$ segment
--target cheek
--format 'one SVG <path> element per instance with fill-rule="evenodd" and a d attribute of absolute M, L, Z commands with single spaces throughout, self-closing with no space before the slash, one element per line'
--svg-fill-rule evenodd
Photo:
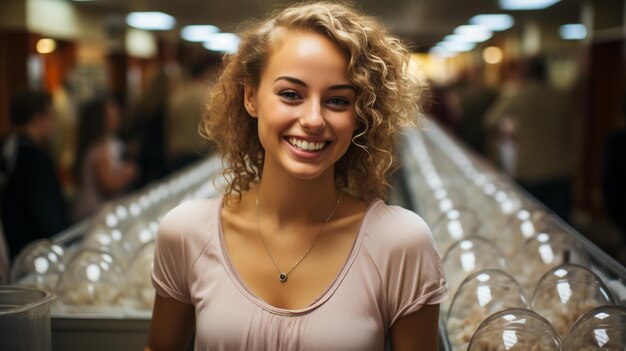
<path fill-rule="evenodd" d="M 351 113 L 343 116 L 339 119 L 338 118 L 338 123 L 336 125 L 337 130 L 341 131 L 342 135 L 351 135 L 354 133 L 357 122 L 356 115 L 355 113 Z"/>

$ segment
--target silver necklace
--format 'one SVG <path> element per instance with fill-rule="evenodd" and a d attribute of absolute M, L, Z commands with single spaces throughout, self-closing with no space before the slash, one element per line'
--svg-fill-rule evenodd
<path fill-rule="evenodd" d="M 317 242 L 326 225 L 330 220 L 334 214 L 339 205 L 342 195 L 341 190 L 334 208 L 324 222 L 320 230 L 312 243 L 306 250 L 303 254 L 287 272 L 282 271 L 278 266 L 267 245 L 261 232 L 260 222 L 259 215 L 259 204 L 258 189 L 256 193 L 257 230 L 266 251 L 277 271 L 279 273 L 278 278 L 281 283 L 283 283 L 287 281 L 289 275 L 293 272 L 309 253 L 314 246 Z"/>

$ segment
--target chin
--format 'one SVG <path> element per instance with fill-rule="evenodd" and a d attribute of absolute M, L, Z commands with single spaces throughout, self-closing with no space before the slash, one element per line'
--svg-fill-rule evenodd
<path fill-rule="evenodd" d="M 312 167 L 302 166 L 301 167 L 287 168 L 287 173 L 291 175 L 293 178 L 306 181 L 313 180 L 323 177 L 326 173 L 331 172 L 330 168 L 322 169 L 318 166 Z"/>

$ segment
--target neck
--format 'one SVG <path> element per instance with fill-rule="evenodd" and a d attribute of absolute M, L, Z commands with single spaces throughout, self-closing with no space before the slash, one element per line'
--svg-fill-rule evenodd
<path fill-rule="evenodd" d="M 278 223 L 296 222 L 318 223 L 324 221 L 336 204 L 339 192 L 335 185 L 333 172 L 330 170 L 316 179 L 310 180 L 300 180 L 284 174 L 271 174 L 265 173 L 257 188 L 252 191 L 257 191 L 260 206 L 266 215 L 273 216 Z"/>

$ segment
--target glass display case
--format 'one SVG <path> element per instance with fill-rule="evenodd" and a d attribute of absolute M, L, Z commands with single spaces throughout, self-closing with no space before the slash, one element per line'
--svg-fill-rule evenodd
<path fill-rule="evenodd" d="M 512 179 L 481 157 L 474 153 L 432 121 L 422 130 L 408 129 L 402 139 L 400 148 L 403 167 L 403 183 L 408 202 L 431 225 L 435 243 L 443 260 L 451 294 L 451 303 L 441 305 L 440 324 L 442 350 L 465 350 L 470 337 L 475 335 L 473 349 L 481 349 L 479 344 L 503 331 L 506 320 L 494 322 L 504 317 L 532 313 L 540 322 L 548 325 L 558 340 L 550 342 L 557 350 L 567 337 L 576 318 L 597 307 L 626 305 L 626 269 L 519 187 Z M 477 280 L 484 268 L 497 269 L 495 261 L 505 261 L 499 280 L 503 281 L 506 273 L 521 289 L 521 295 L 529 298 L 528 309 L 522 309 L 517 314 L 505 313 L 498 317 L 498 307 L 502 312 L 511 306 L 511 294 L 498 293 L 490 297 L 491 310 L 478 309 L 480 297 L 488 286 Z M 477 335 L 477 321 L 460 325 L 456 319 L 470 317 L 496 323 L 497 327 L 484 326 L 485 331 Z M 487 267 L 478 267 L 480 252 L 487 252 L 487 246 L 495 247 L 487 254 L 494 259 Z M 479 313 L 457 312 L 457 300 L 472 304 Z M 470 244 L 479 243 L 482 248 L 478 250 L 472 249 Z M 513 349 L 527 350 L 522 342 Z M 569 309 L 569 314 L 557 312 Z"/>
<path fill-rule="evenodd" d="M 221 183 L 215 177 L 221 173 L 221 162 L 214 157 L 197 163 L 143 189 L 104 206 L 99 212 L 56 236 L 51 240 L 42 240 L 31 243 L 17 257 L 11 271 L 12 284 L 31 286 L 54 291 L 58 297 L 51 307 L 52 350 L 142 350 L 146 343 L 149 327 L 149 322 L 155 293 L 151 283 L 151 272 L 157 228 L 160 218 L 172 208 L 187 200 L 215 196 Z"/>

